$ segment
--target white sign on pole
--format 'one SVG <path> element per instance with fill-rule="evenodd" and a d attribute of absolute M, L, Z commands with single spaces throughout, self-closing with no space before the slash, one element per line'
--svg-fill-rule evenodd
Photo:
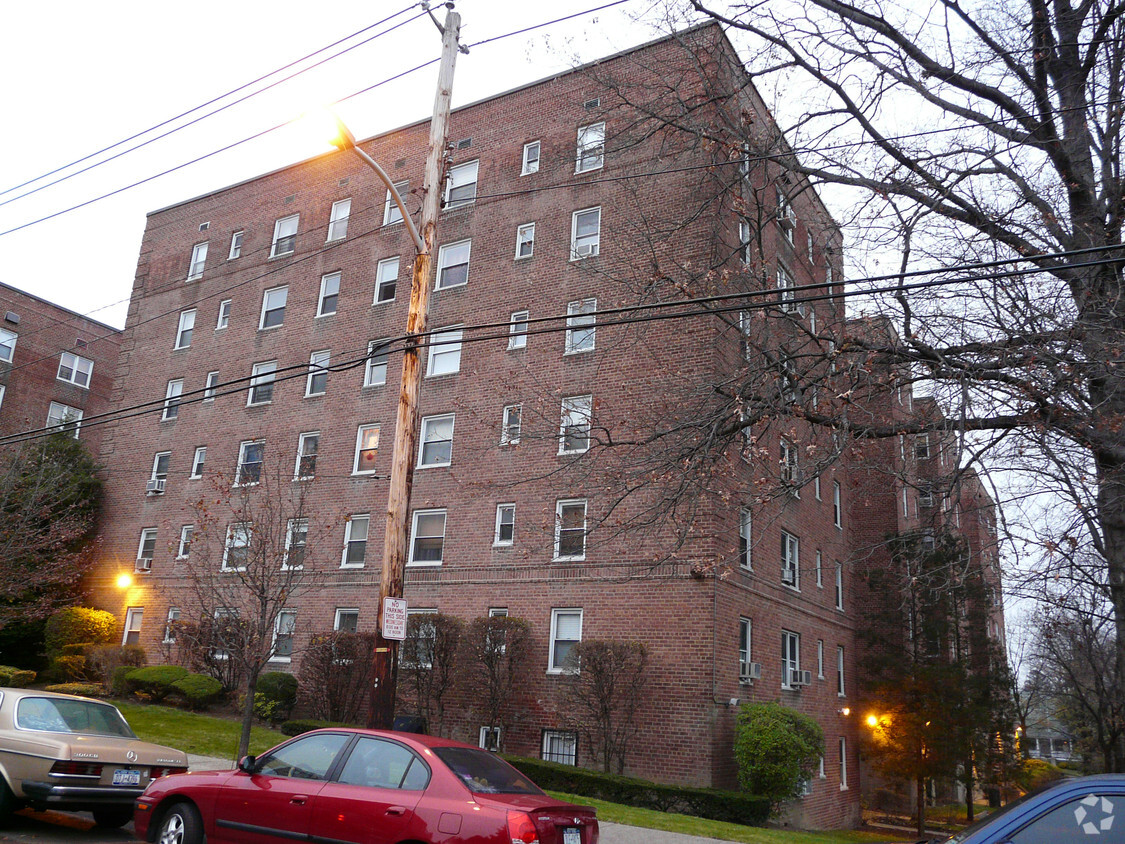
<path fill-rule="evenodd" d="M 386 597 L 384 602 L 381 630 L 384 639 L 402 641 L 406 638 L 407 620 L 407 600 L 399 598 Z"/>

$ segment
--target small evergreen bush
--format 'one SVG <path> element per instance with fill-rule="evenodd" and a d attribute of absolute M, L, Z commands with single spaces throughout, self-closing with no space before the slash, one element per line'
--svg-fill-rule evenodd
<path fill-rule="evenodd" d="M 173 690 L 173 684 L 187 676 L 189 672 L 180 666 L 168 665 L 156 665 L 134 669 L 126 674 L 125 678 L 128 691 L 148 695 L 153 702 L 159 702 L 169 695 Z"/>
<path fill-rule="evenodd" d="M 743 704 L 739 712 L 734 746 L 740 785 L 746 791 L 766 797 L 777 807 L 781 802 L 799 797 L 802 779 L 810 779 L 819 760 L 824 754 L 824 734 L 818 723 L 809 716 L 775 702 Z"/>
<path fill-rule="evenodd" d="M 105 695 L 105 690 L 101 684 L 95 683 L 73 682 L 54 684 L 45 686 L 45 691 L 64 694 L 91 697 L 101 697 Z"/>
<path fill-rule="evenodd" d="M 106 643 L 111 641 L 117 631 L 117 619 L 112 613 L 85 607 L 69 607 L 56 612 L 48 619 L 44 633 L 44 643 L 47 653 L 52 656 L 61 653 L 63 646 L 84 643 Z"/>
<path fill-rule="evenodd" d="M 0 687 L 11 687 L 20 688 L 28 686 L 35 681 L 37 675 L 34 671 L 22 669 L 10 666 L 0 666 Z"/>
<path fill-rule="evenodd" d="M 259 677 L 256 687 L 254 703 L 255 714 L 263 721 L 274 724 L 288 719 L 296 703 L 298 683 L 296 676 L 283 672 L 266 672 Z"/>
<path fill-rule="evenodd" d="M 222 695 L 222 684 L 214 678 L 207 675 L 192 673 L 184 676 L 171 683 L 171 690 L 183 698 L 189 709 L 194 710 L 204 710 Z"/>

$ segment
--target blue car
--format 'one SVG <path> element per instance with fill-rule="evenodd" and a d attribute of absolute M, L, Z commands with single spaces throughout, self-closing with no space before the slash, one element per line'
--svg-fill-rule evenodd
<path fill-rule="evenodd" d="M 1086 842 L 1090 844 L 1125 844 L 1125 773 L 1063 779 L 1040 791 L 1032 793 L 1003 807 L 949 838 L 933 840 L 948 844 L 1065 844 L 1069 842 Z"/>

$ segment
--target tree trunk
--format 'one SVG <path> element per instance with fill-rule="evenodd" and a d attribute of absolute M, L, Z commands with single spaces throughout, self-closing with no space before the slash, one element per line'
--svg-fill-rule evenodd
<path fill-rule="evenodd" d="M 259 671 L 255 669 L 247 672 L 247 678 L 244 691 L 245 697 L 242 709 L 241 729 L 237 754 L 237 760 L 249 754 L 250 735 L 254 717 L 254 701 Z"/>
<path fill-rule="evenodd" d="M 926 803 L 925 784 L 925 777 L 920 775 L 916 779 L 917 824 L 917 833 L 920 837 L 924 837 L 925 833 L 925 807 Z"/>
<path fill-rule="evenodd" d="M 966 790 L 966 804 L 967 822 L 972 823 L 974 819 L 974 803 L 973 796 L 974 786 L 973 761 L 971 757 L 965 762 L 964 786 Z"/>

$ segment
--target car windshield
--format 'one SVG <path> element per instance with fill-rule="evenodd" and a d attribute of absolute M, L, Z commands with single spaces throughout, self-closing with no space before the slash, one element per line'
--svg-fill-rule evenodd
<path fill-rule="evenodd" d="M 946 837 L 931 839 L 931 843 L 936 842 L 943 844 L 960 844 L 978 830 L 994 822 L 1046 789 L 1042 787 L 1032 791 L 977 820 L 972 824 L 954 835 Z"/>
<path fill-rule="evenodd" d="M 434 752 L 457 776 L 472 792 L 492 794 L 526 794 L 543 795 L 542 791 L 514 768 L 491 753 L 483 750 L 461 747 L 435 747 Z"/>
<path fill-rule="evenodd" d="M 87 700 L 56 698 L 24 697 L 16 705 L 16 726 L 21 729 L 64 733 L 99 735 L 128 738 L 137 738 L 118 710 L 110 705 Z"/>

